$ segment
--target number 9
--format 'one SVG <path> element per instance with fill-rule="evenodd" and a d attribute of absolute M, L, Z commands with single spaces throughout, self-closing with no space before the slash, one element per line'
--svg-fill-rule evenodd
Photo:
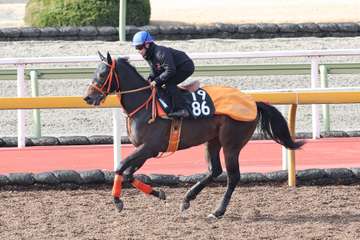
<path fill-rule="evenodd" d="M 200 90 L 197 91 L 197 94 L 201 96 L 203 101 L 205 100 L 206 96 L 206 92 L 200 89 Z"/>

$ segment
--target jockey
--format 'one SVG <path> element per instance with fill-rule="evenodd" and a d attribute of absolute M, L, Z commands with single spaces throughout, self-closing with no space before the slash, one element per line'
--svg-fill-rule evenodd
<path fill-rule="evenodd" d="M 134 46 L 148 63 L 151 69 L 151 72 L 148 79 L 152 86 L 156 86 L 158 87 L 165 86 L 166 92 L 171 98 L 173 107 L 172 112 L 167 115 L 170 117 L 178 118 L 189 117 L 189 112 L 185 107 L 185 103 L 177 87 L 178 84 L 184 81 L 194 73 L 194 64 L 187 54 L 181 51 L 167 47 L 155 44 L 152 36 L 147 31 L 138 31 L 133 37 L 132 42 L 132 46 Z"/>

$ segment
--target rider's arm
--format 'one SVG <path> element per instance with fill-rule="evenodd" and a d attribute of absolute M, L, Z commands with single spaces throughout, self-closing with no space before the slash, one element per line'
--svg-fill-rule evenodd
<path fill-rule="evenodd" d="M 154 79 L 156 82 L 158 87 L 159 86 L 160 86 L 167 82 L 167 80 L 176 74 L 176 66 L 172 55 L 169 49 L 164 49 L 164 51 L 159 52 L 157 57 L 159 58 L 161 67 L 162 67 L 164 71 L 158 76 Z"/>
<path fill-rule="evenodd" d="M 155 70 L 150 60 L 147 60 L 148 63 L 150 68 L 150 72 L 148 77 L 147 80 L 149 81 L 153 81 L 155 78 L 156 77 Z"/>

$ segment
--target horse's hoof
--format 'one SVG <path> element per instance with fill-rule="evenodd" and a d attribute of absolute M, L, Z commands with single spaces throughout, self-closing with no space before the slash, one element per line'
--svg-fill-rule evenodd
<path fill-rule="evenodd" d="M 207 218 L 210 220 L 217 220 L 221 219 L 224 215 L 215 213 L 210 213 Z"/>
<path fill-rule="evenodd" d="M 159 190 L 159 193 L 158 198 L 162 200 L 166 200 L 166 195 L 164 191 L 163 190 Z"/>
<path fill-rule="evenodd" d="M 123 202 L 123 201 L 118 198 L 114 198 L 114 203 L 119 213 L 120 212 L 123 210 L 123 205 L 124 207 Z"/>
<path fill-rule="evenodd" d="M 189 208 L 190 206 L 190 202 L 186 201 L 183 201 L 180 207 L 180 211 L 183 212 Z"/>
<path fill-rule="evenodd" d="M 221 216 L 217 216 L 214 214 L 209 214 L 207 218 L 207 219 L 211 221 L 214 220 L 218 220 L 222 218 L 222 214 Z"/>
<path fill-rule="evenodd" d="M 162 190 L 160 190 L 158 191 L 155 190 L 151 192 L 150 195 L 152 195 L 160 199 L 161 200 L 166 200 L 166 196 L 164 191 Z"/>

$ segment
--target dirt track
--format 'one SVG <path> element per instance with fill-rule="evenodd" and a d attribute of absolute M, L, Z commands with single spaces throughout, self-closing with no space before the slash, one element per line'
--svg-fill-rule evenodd
<path fill-rule="evenodd" d="M 0 193 L 0 239 L 141 239 L 294 239 L 360 239 L 360 212 L 359 197 L 360 185 L 355 186 L 305 187 L 296 188 L 263 186 L 238 188 L 233 195 L 233 199 L 224 218 L 217 221 L 209 221 L 205 218 L 216 206 L 225 189 L 221 187 L 208 188 L 193 202 L 187 213 L 183 215 L 179 214 L 179 206 L 182 198 L 187 189 L 181 188 L 177 189 L 165 188 L 168 198 L 164 203 L 152 197 L 147 197 L 133 189 L 126 189 L 123 196 L 125 208 L 121 214 L 116 212 L 112 203 L 109 188 L 101 187 L 91 190 L 7 191 L 3 189 Z"/>

